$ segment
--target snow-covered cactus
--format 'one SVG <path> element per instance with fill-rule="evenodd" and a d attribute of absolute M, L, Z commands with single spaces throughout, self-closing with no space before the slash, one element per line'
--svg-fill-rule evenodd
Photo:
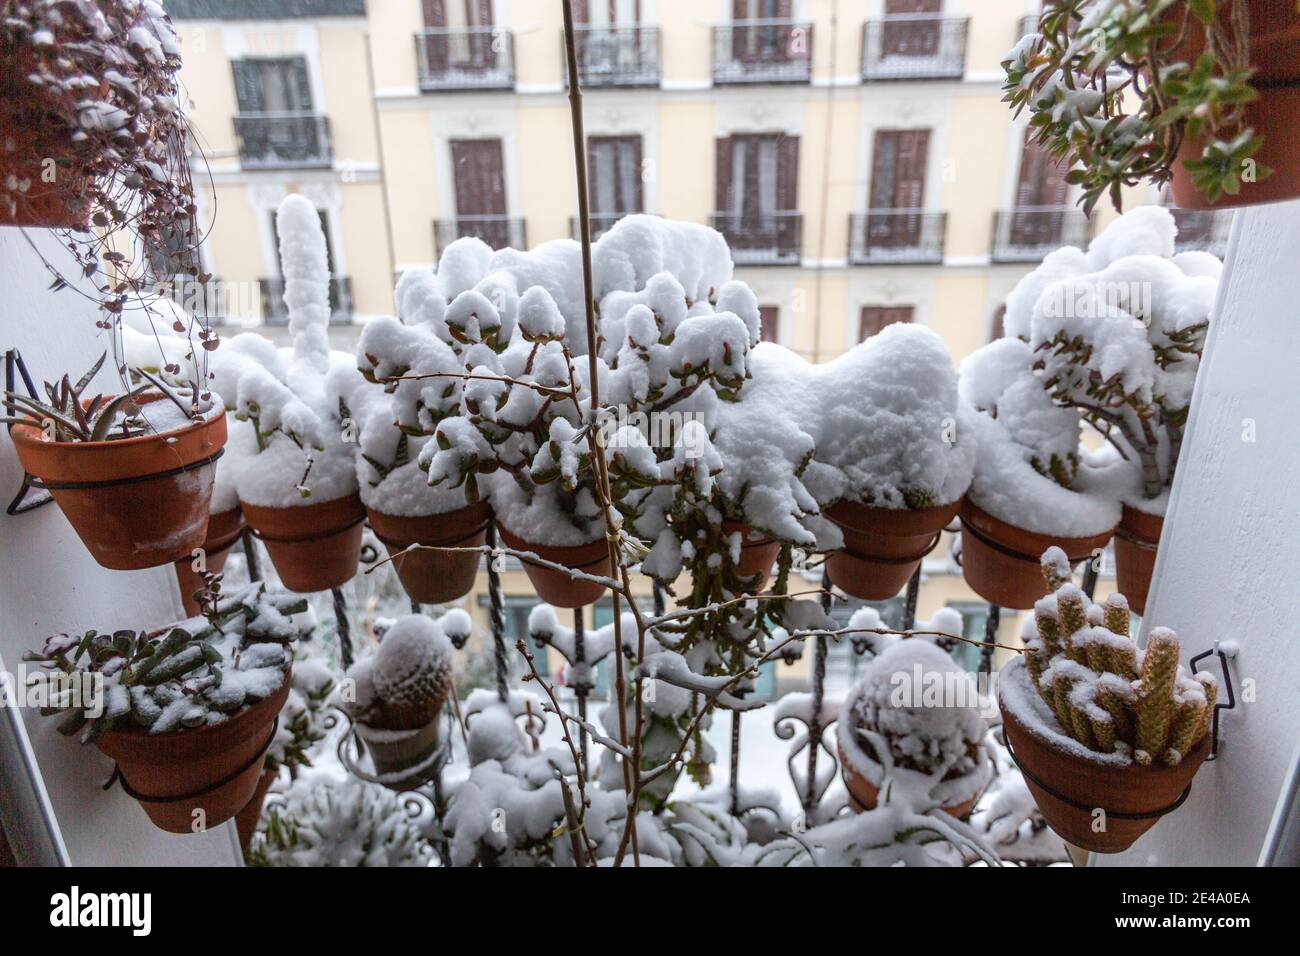
<path fill-rule="evenodd" d="M 1180 644 L 1173 630 L 1161 627 L 1151 629 L 1145 649 L 1138 649 L 1130 636 L 1128 606 L 1122 595 L 1110 595 L 1103 606 L 1093 605 L 1068 576 L 1068 558 L 1054 547 L 1043 554 L 1044 578 L 1052 592 L 1035 604 L 1033 623 L 1026 621 L 1026 668 L 1035 687 L 1066 733 L 1092 750 L 1130 754 L 1143 766 L 1157 760 L 1174 766 L 1201 743 L 1209 727 L 1217 694 L 1217 682 L 1211 674 L 1188 675 L 1178 663 Z"/>
<path fill-rule="evenodd" d="M 347 675 L 355 681 L 356 694 L 351 709 L 357 718 L 372 727 L 390 730 L 412 730 L 424 727 L 436 719 L 449 693 L 452 671 L 452 645 L 434 620 L 422 615 L 408 615 L 398 620 L 386 633 L 376 653 L 353 666 Z"/>

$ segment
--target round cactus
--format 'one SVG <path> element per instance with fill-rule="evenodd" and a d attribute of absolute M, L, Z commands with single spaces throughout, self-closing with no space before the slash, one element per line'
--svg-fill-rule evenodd
<path fill-rule="evenodd" d="M 383 727 L 394 730 L 418 729 L 436 718 L 448 694 L 452 672 L 452 645 L 435 621 L 421 615 L 410 615 L 399 619 L 386 633 L 375 656 L 371 678 L 381 706 Z"/>

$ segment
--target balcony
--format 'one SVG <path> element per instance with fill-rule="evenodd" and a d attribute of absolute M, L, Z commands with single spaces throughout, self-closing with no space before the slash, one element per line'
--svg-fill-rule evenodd
<path fill-rule="evenodd" d="M 286 325 L 288 321 L 288 311 L 283 300 L 285 285 L 283 277 L 258 279 L 261 302 L 261 312 L 264 324 L 276 326 Z M 331 276 L 329 284 L 329 298 L 331 311 L 330 320 L 331 324 L 348 324 L 352 322 L 353 314 L 353 303 L 350 276 Z"/>
<path fill-rule="evenodd" d="M 947 212 L 912 209 L 874 209 L 862 214 L 850 215 L 849 263 L 859 265 L 892 264 L 941 264 L 943 259 Z"/>
<path fill-rule="evenodd" d="M 625 212 L 605 213 L 591 213 L 589 217 L 591 233 L 591 241 L 595 241 L 611 229 L 615 223 L 629 215 L 633 215 L 637 213 L 630 211 Z M 570 218 L 570 227 L 571 237 L 576 240 L 580 238 L 579 220 L 576 216 Z"/>
<path fill-rule="evenodd" d="M 954 18 L 931 14 L 893 16 L 864 22 L 862 75 L 863 81 L 879 81 L 925 79 L 959 79 L 964 75 L 969 18 Z"/>
<path fill-rule="evenodd" d="M 786 20 L 747 20 L 714 27 L 713 81 L 715 85 L 766 83 L 809 83 L 811 74 L 813 27 L 811 23 Z"/>
<path fill-rule="evenodd" d="M 712 226 L 724 235 L 730 247 L 733 261 L 738 265 L 798 265 L 801 255 L 802 214 L 795 211 L 781 211 L 754 215 L 739 213 L 713 213 Z"/>
<path fill-rule="evenodd" d="M 1025 14 L 1018 19 L 1013 43 L 1018 43 L 1024 36 L 1038 32 L 1039 14 Z"/>
<path fill-rule="evenodd" d="M 241 164 L 246 169 L 269 169 L 330 167 L 332 163 L 332 147 L 328 117 L 321 114 L 293 112 L 269 112 L 265 113 L 242 113 L 233 117 Z"/>
<path fill-rule="evenodd" d="M 581 84 L 585 87 L 658 87 L 660 80 L 660 36 L 658 26 L 617 27 L 582 26 L 575 28 L 575 44 Z M 563 39 L 562 35 L 562 62 L 566 63 L 567 77 L 567 59 L 563 54 Z"/>
<path fill-rule="evenodd" d="M 1001 263 L 1036 262 L 1052 251 L 1063 246 L 1085 247 L 1089 237 L 1090 223 L 1086 216 L 1076 207 L 1027 207 L 995 212 L 991 255 L 992 261 Z"/>
<path fill-rule="evenodd" d="M 513 35 L 510 31 L 489 27 L 485 28 L 439 28 L 422 30 L 415 35 L 415 40 L 420 88 L 423 92 L 512 89 L 514 85 Z"/>
<path fill-rule="evenodd" d="M 1179 232 L 1174 246 L 1177 252 L 1194 251 L 1206 251 L 1222 259 L 1226 254 L 1233 215 L 1232 210 L 1201 210 L 1170 208 Z"/>
<path fill-rule="evenodd" d="M 525 220 L 501 215 L 466 215 L 447 220 L 434 221 L 433 225 L 436 254 L 440 257 L 447 245 L 459 238 L 477 237 L 495 250 L 511 247 L 518 249 L 527 249 Z"/>

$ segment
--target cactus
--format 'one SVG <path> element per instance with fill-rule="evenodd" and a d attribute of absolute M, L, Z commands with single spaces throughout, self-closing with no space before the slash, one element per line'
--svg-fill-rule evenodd
<path fill-rule="evenodd" d="M 1199 746 L 1210 729 L 1218 685 L 1210 674 L 1186 675 L 1178 664 L 1180 648 L 1177 636 L 1168 628 L 1152 628 L 1144 651 L 1139 651 L 1130 637 L 1128 601 L 1121 595 L 1112 595 L 1098 607 L 1071 581 L 1064 556 L 1050 549 L 1041 558 L 1044 577 L 1052 593 L 1035 604 L 1033 627 L 1026 625 L 1026 667 L 1035 688 L 1056 717 L 1064 733 L 1090 749 L 1103 753 L 1128 753 L 1141 765 L 1160 763 L 1174 766 Z"/>
<path fill-rule="evenodd" d="M 452 670 L 452 646 L 435 621 L 421 615 L 409 615 L 399 619 L 386 633 L 373 659 L 362 659 L 348 673 L 357 683 L 357 699 L 352 709 L 355 717 L 372 726 L 390 730 L 415 730 L 427 725 L 436 719 L 449 693 Z"/>

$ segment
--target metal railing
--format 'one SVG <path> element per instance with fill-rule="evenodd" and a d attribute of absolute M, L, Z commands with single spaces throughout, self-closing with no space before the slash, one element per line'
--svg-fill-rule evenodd
<path fill-rule="evenodd" d="M 637 25 L 627 27 L 575 26 L 574 38 L 581 82 L 584 87 L 656 87 L 660 81 L 660 35 L 658 27 Z M 562 59 L 567 74 L 567 59 L 563 55 L 563 34 L 561 40 Z"/>
<path fill-rule="evenodd" d="M 1208 251 L 1222 259 L 1226 253 L 1233 216 L 1232 210 L 1203 210 L 1170 208 L 1179 232 L 1174 245 L 1177 252 L 1192 251 Z"/>
<path fill-rule="evenodd" d="M 631 211 L 604 213 L 593 212 L 589 214 L 591 233 L 591 238 L 593 242 L 611 229 L 615 223 L 629 215 L 633 215 L 638 213 Z M 570 234 L 573 239 L 579 239 L 579 218 L 573 215 L 570 219 Z"/>
<path fill-rule="evenodd" d="M 263 322 L 267 325 L 283 325 L 288 323 L 288 311 L 284 301 L 285 282 L 283 277 L 259 278 L 259 284 Z M 350 276 L 331 276 L 329 283 L 329 300 L 331 311 L 330 320 L 331 324 L 350 324 L 353 318 L 353 302 Z"/>
<path fill-rule="evenodd" d="M 777 264 L 798 264 L 801 258 L 802 214 L 796 211 L 778 211 L 753 215 L 741 213 L 717 212 L 712 215 L 712 225 L 726 238 L 735 263 L 741 265 Z"/>
<path fill-rule="evenodd" d="M 862 76 L 864 81 L 960 78 L 964 75 L 969 17 L 955 18 L 932 14 L 891 16 L 865 22 L 863 28 Z"/>
<path fill-rule="evenodd" d="M 861 214 L 851 214 L 850 219 L 850 236 L 848 257 L 851 264 L 939 264 L 943 259 L 947 217 L 946 212 L 917 209 L 873 209 Z"/>
<path fill-rule="evenodd" d="M 994 217 L 991 257 L 994 262 L 1036 262 L 1048 253 L 1063 246 L 1084 247 L 1089 239 L 1090 223 L 1084 213 L 1075 207 L 1063 206 L 1046 207 L 1025 207 L 995 212 Z"/>
<path fill-rule="evenodd" d="M 265 112 L 261 113 L 240 113 L 233 118 L 241 165 L 248 169 L 323 167 L 332 165 L 332 147 L 328 117 L 322 114 L 294 112 Z"/>
<path fill-rule="evenodd" d="M 495 250 L 510 247 L 517 249 L 527 249 L 525 223 L 523 219 L 500 215 L 465 215 L 446 220 L 438 220 L 433 223 L 435 248 L 439 258 L 447 245 L 459 238 L 477 237 Z"/>
<path fill-rule="evenodd" d="M 425 91 L 444 91 L 498 89 L 511 89 L 514 85 L 513 35 L 510 31 L 492 27 L 478 28 L 431 28 L 417 32 L 414 37 L 416 49 L 420 90 Z"/>
<path fill-rule="evenodd" d="M 811 75 L 813 23 L 789 20 L 747 20 L 714 26 L 713 31 L 713 82 L 718 85 L 756 83 L 808 83 Z"/>

